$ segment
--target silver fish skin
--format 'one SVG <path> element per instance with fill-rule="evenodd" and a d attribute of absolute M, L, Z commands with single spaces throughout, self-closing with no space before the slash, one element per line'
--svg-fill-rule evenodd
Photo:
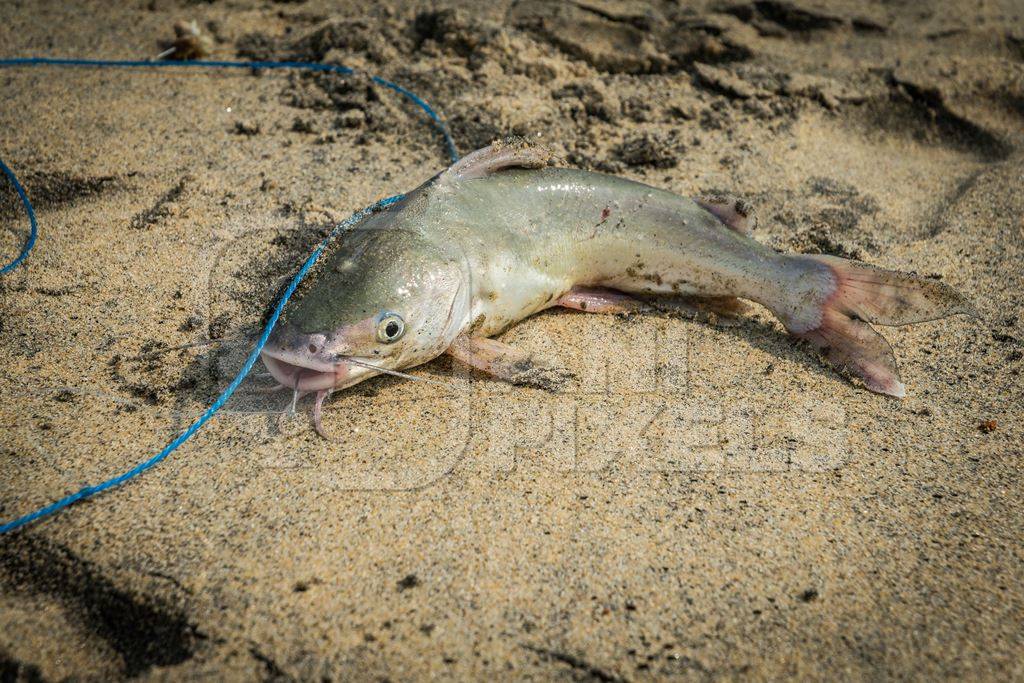
<path fill-rule="evenodd" d="M 829 363 L 861 379 L 869 390 L 894 396 L 905 394 L 890 346 L 870 325 L 901 325 L 972 311 L 969 303 L 947 284 L 838 257 L 777 253 L 747 235 L 747 207 L 731 199 L 695 200 L 620 177 L 566 168 L 543 167 L 547 156 L 535 146 L 505 142 L 478 151 L 408 194 L 399 204 L 369 218 L 338 243 L 286 311 L 285 323 L 274 332 L 263 358 L 278 381 L 299 391 L 318 391 L 317 412 L 325 390 L 347 386 L 382 371 L 412 367 L 447 352 L 477 368 L 514 381 L 531 375 L 530 359 L 489 338 L 532 314 L 557 305 L 604 311 L 625 310 L 633 297 L 656 295 L 705 298 L 708 302 L 746 299 L 771 309 L 791 334 L 818 348 Z M 398 339 L 388 338 L 401 322 Z"/>
<path fill-rule="evenodd" d="M 620 177 L 565 168 L 548 168 L 540 170 L 511 170 L 434 191 L 428 201 L 437 202 L 437 219 L 431 229 L 450 241 L 460 244 L 473 276 L 470 319 L 478 325 L 474 332 L 488 337 L 545 308 L 576 286 L 605 287 L 628 293 L 736 297 L 755 301 L 775 310 L 784 308 L 795 289 L 819 289 L 830 276 L 827 268 L 811 267 L 775 252 L 726 225 L 694 200 Z"/>

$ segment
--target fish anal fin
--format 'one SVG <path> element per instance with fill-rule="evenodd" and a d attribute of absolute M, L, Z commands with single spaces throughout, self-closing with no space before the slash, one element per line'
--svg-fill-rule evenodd
<path fill-rule="evenodd" d="M 741 234 L 748 235 L 757 223 L 752 206 L 744 200 L 729 195 L 715 195 L 694 200 L 697 204 L 716 217 L 727 227 Z"/>
<path fill-rule="evenodd" d="M 441 177 L 450 180 L 465 180 L 482 177 L 510 168 L 542 168 L 550 164 L 555 158 L 551 151 L 540 145 L 517 136 L 511 136 L 496 141 L 484 148 L 474 151 L 453 164 Z"/>
<path fill-rule="evenodd" d="M 721 296 L 699 296 L 695 295 L 679 296 L 671 296 L 657 295 L 644 298 L 655 308 L 665 314 L 675 315 L 686 318 L 691 318 L 723 327 L 731 327 L 741 324 L 745 315 L 750 312 L 750 305 L 735 297 Z"/>
<path fill-rule="evenodd" d="M 641 311 L 651 308 L 647 304 L 625 293 L 612 289 L 596 287 L 584 287 L 576 286 L 556 300 L 553 305 L 589 313 L 616 314 L 627 314 Z"/>

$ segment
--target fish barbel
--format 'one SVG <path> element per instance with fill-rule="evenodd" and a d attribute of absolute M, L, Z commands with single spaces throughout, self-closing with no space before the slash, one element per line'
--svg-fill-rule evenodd
<path fill-rule="evenodd" d="M 861 380 L 868 390 L 901 398 L 905 393 L 890 345 L 871 325 L 904 325 L 972 311 L 970 304 L 950 286 L 937 281 L 832 256 L 778 253 L 749 237 L 750 211 L 744 202 L 725 197 L 694 200 L 617 176 L 549 166 L 550 153 L 522 140 L 504 140 L 469 155 L 383 211 L 369 216 L 333 244 L 295 295 L 263 351 L 262 360 L 279 383 L 301 393 L 317 393 L 314 421 L 319 433 L 321 404 L 327 393 L 373 376 L 419 365 L 445 353 L 477 369 L 515 383 L 553 388 L 566 379 L 565 371 L 491 337 L 533 314 L 556 305 L 601 314 L 642 309 L 646 297 L 674 297 L 719 313 L 740 310 L 740 300 L 756 301 L 774 313 L 792 336 L 810 343 L 835 367 Z"/>

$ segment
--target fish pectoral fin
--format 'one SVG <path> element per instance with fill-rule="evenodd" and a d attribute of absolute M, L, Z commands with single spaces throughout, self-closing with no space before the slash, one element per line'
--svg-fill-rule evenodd
<path fill-rule="evenodd" d="M 490 338 L 481 337 L 459 336 L 447 350 L 448 354 L 465 364 L 497 378 L 519 385 L 530 386 L 554 392 L 566 387 L 575 377 L 571 372 L 545 359 Z"/>
<path fill-rule="evenodd" d="M 442 174 L 441 180 L 456 181 L 483 177 L 510 168 L 542 168 L 550 164 L 555 158 L 552 152 L 539 144 L 533 143 L 521 137 L 511 136 L 494 142 L 489 146 L 470 153 L 454 164 Z"/>
<path fill-rule="evenodd" d="M 626 314 L 644 311 L 651 308 L 648 304 L 634 297 L 614 289 L 591 287 L 575 287 L 555 301 L 553 305 L 591 313 L 618 314 Z"/>
<path fill-rule="evenodd" d="M 741 234 L 748 235 L 757 224 L 752 205 L 743 200 L 729 195 L 716 195 L 708 197 L 704 197 L 693 200 L 700 206 L 713 215 L 727 227 Z"/>

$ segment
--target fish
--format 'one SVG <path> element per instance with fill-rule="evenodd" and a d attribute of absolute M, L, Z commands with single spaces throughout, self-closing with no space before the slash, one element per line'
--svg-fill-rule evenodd
<path fill-rule="evenodd" d="M 872 325 L 897 326 L 975 312 L 969 301 L 945 282 L 834 256 L 778 252 L 751 237 L 755 217 L 749 203 L 726 195 L 692 199 L 625 178 L 566 167 L 541 145 L 511 137 L 469 154 L 384 209 L 371 214 L 333 243 L 297 290 L 261 352 L 262 362 L 281 386 L 293 389 L 295 399 L 315 393 L 314 427 L 323 437 L 322 404 L 331 393 L 380 374 L 397 374 L 446 354 L 476 370 L 512 383 L 556 390 L 572 379 L 564 368 L 493 338 L 524 318 L 553 307 L 608 314 L 650 310 L 652 300 L 678 301 L 684 309 L 729 316 L 743 311 L 748 300 L 769 309 L 792 337 L 813 347 L 828 364 L 879 394 L 900 398 L 906 394 L 890 344 Z"/>

